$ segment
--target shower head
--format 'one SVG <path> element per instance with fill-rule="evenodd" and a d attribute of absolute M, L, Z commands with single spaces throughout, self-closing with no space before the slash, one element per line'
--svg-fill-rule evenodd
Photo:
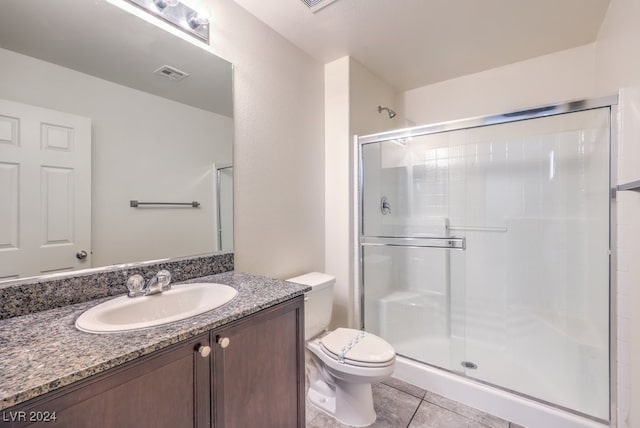
<path fill-rule="evenodd" d="M 396 116 L 396 112 L 386 107 L 380 106 L 378 106 L 378 112 L 381 113 L 383 112 L 381 111 L 387 111 L 388 114 L 390 119 L 394 118 Z"/>

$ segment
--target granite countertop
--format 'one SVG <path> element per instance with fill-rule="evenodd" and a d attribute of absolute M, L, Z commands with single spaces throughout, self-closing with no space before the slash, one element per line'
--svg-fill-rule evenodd
<path fill-rule="evenodd" d="M 300 295 L 308 290 L 306 286 L 259 276 L 234 272 L 221 273 L 182 282 L 215 282 L 230 285 L 238 290 L 237 297 L 222 307 L 184 320 L 143 330 L 110 334 L 92 334 L 79 331 L 75 327 L 75 322 L 79 315 L 89 308 L 112 298 L 105 298 L 12 318 L 0 321 L 0 410 L 10 407 L 56 389 L 117 366 L 173 344 L 196 336 L 212 329 Z"/>

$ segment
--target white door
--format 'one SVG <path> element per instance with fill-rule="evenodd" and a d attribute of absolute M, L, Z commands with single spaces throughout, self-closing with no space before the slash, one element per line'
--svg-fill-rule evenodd
<path fill-rule="evenodd" d="M 8 279 L 91 267 L 91 119 L 0 99 L 0 279 Z"/>

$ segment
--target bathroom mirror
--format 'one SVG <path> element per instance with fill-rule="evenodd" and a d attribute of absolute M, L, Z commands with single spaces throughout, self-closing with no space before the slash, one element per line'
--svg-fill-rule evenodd
<path fill-rule="evenodd" d="M 175 35 L 113 4 L 119 0 L 3 0 L 0 18 L 0 226 L 0 281 L 111 265 L 232 250 L 232 141 L 233 137 L 232 64 L 212 54 L 210 46 Z M 145 201 L 168 203 L 147 205 Z"/>

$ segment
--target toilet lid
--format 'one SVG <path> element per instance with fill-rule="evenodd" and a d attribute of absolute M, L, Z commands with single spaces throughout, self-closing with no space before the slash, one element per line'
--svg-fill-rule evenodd
<path fill-rule="evenodd" d="M 320 343 L 323 350 L 328 355 L 340 362 L 359 366 L 374 367 L 387 366 L 395 359 L 395 352 L 391 345 L 379 337 L 370 333 L 358 330 L 345 328 L 338 328 L 320 339 Z"/>

